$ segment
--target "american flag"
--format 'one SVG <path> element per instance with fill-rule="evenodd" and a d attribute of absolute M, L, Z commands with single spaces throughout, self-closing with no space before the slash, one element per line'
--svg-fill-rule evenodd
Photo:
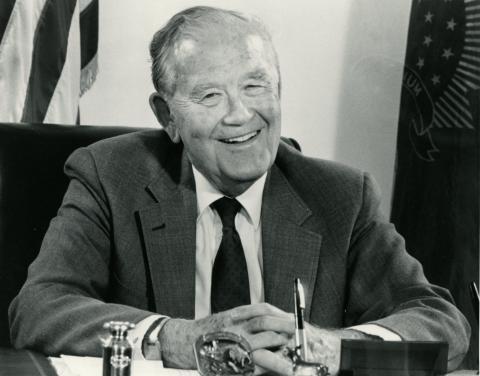
<path fill-rule="evenodd" d="M 89 88 L 95 79 L 97 68 L 98 24 L 98 0 L 1 0 L 0 5 L 0 122 L 25 122 L 73 124 L 77 122 L 80 95 Z"/>

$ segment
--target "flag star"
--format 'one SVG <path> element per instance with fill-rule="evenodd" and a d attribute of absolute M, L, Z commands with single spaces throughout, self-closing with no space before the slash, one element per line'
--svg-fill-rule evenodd
<path fill-rule="evenodd" d="M 433 23 L 432 22 L 432 20 L 434 15 L 429 11 L 426 15 L 425 13 L 425 22 Z"/>
<path fill-rule="evenodd" d="M 422 58 L 418 58 L 418 63 L 417 61 L 416 65 L 420 70 L 424 65 L 424 59 Z"/>
<path fill-rule="evenodd" d="M 433 40 L 430 35 L 426 36 L 424 38 L 423 44 L 427 45 L 427 47 L 431 44 Z"/>
<path fill-rule="evenodd" d="M 440 83 L 440 76 L 438 75 L 433 75 L 432 79 L 431 80 L 434 85 L 436 85 Z"/>
<path fill-rule="evenodd" d="M 452 30 L 452 32 L 457 24 L 454 20 L 453 17 L 451 20 L 447 22 L 447 30 Z"/>
<path fill-rule="evenodd" d="M 449 49 L 443 49 L 443 52 L 442 57 L 444 57 L 448 60 L 450 57 L 454 55 L 451 50 L 451 48 L 447 48 Z"/>

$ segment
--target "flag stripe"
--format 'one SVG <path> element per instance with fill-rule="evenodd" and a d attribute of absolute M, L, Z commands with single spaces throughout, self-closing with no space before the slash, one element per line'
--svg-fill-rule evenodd
<path fill-rule="evenodd" d="M 24 103 L 28 85 L 32 61 L 32 53 L 34 37 L 37 25 L 47 0 L 17 0 L 10 16 L 10 19 L 0 44 L 0 93 L 9 93 L 9 95 L 3 95 L 0 101 L 0 109 L 1 121 L 10 122 L 20 122 L 22 115 Z"/>
<path fill-rule="evenodd" d="M 81 13 L 80 18 L 81 46 L 81 67 L 83 68 L 93 59 L 97 52 L 98 40 L 98 0 L 92 0 Z"/>
<path fill-rule="evenodd" d="M 480 73 L 480 67 L 472 64 L 470 64 L 464 61 L 459 61 L 459 65 L 463 66 L 466 70 L 467 68 L 470 69 L 472 71 L 479 71 Z"/>
<path fill-rule="evenodd" d="M 438 128 L 443 128 L 443 125 L 439 122 L 437 118 L 434 118 L 432 122 L 432 124 Z"/>
<path fill-rule="evenodd" d="M 467 14 L 466 17 L 466 19 L 470 20 L 471 19 L 475 19 L 480 18 L 480 14 Z"/>
<path fill-rule="evenodd" d="M 469 60 L 473 60 L 479 62 L 480 62 L 480 58 L 479 56 L 475 56 L 464 53 L 460 56 L 463 58 Z"/>
<path fill-rule="evenodd" d="M 447 117 L 450 122 L 451 127 L 452 126 L 459 127 L 459 120 L 446 109 L 442 104 L 436 103 L 436 106 L 435 106 L 441 113 Z"/>
<path fill-rule="evenodd" d="M 76 124 L 79 103 L 80 83 L 79 77 L 80 67 L 80 49 L 78 48 L 80 41 L 79 16 L 79 8 L 78 1 L 73 14 L 73 16 L 68 37 L 67 52 L 62 71 L 49 104 L 44 120 L 45 123 Z"/>
<path fill-rule="evenodd" d="M 79 0 L 80 10 L 80 14 L 90 5 L 93 0 Z"/>
<path fill-rule="evenodd" d="M 461 68 L 457 68 L 457 72 L 460 74 L 462 74 L 469 77 L 473 80 L 477 80 L 480 81 L 480 77 L 476 74 Z"/>
<path fill-rule="evenodd" d="M 455 105 L 468 119 L 468 120 L 473 120 L 472 114 L 470 113 L 469 109 L 468 109 L 454 98 L 449 92 L 445 91 L 445 95 L 447 99 Z M 468 122 L 470 125 L 470 121 Z M 443 99 L 442 97 L 441 100 Z"/>
<path fill-rule="evenodd" d="M 480 5 L 471 5 L 473 6 L 469 6 L 465 7 L 465 11 L 468 12 L 476 10 L 480 10 Z"/>
<path fill-rule="evenodd" d="M 449 103 L 447 102 L 445 98 L 441 97 L 443 98 L 438 99 L 444 104 L 441 106 L 445 106 L 445 109 L 450 111 L 448 112 L 453 115 L 457 126 L 462 127 L 459 124 L 458 120 L 462 120 L 461 121 L 465 126 L 469 128 L 473 128 L 469 121 L 463 117 L 461 113 Z"/>
<path fill-rule="evenodd" d="M 62 71 L 66 57 L 68 37 L 73 14 L 76 4 L 76 0 L 48 0 L 44 8 L 35 34 L 33 51 L 32 56 L 32 65 L 22 118 L 22 122 L 33 122 L 31 121 L 43 122 L 48 109 L 49 104 Z"/>
<path fill-rule="evenodd" d="M 434 118 L 438 119 L 442 124 L 443 122 L 444 127 L 449 128 L 451 128 L 452 127 L 450 123 L 444 119 L 442 115 L 437 111 L 434 114 Z"/>
<path fill-rule="evenodd" d="M 457 99 L 461 100 L 465 104 L 468 106 L 469 105 L 469 101 L 462 95 L 452 86 L 449 84 L 447 88 L 449 90 L 456 95 Z"/>
<path fill-rule="evenodd" d="M 457 78 L 453 77 L 452 79 L 452 83 L 453 81 L 464 93 L 468 90 L 467 89 Z"/>
<path fill-rule="evenodd" d="M 474 84 L 468 79 L 461 76 L 459 70 L 458 71 L 455 75 L 458 79 L 460 81 L 466 86 L 467 86 L 472 89 L 476 90 L 478 87 L 478 86 Z"/>
<path fill-rule="evenodd" d="M 480 48 L 476 47 L 466 46 L 463 48 L 468 51 L 479 52 L 480 52 Z"/>
<path fill-rule="evenodd" d="M 14 7 L 15 3 L 16 0 L 2 0 L 0 3 L 0 42 L 3 38 L 3 36 L 10 18 L 12 12 Z"/>

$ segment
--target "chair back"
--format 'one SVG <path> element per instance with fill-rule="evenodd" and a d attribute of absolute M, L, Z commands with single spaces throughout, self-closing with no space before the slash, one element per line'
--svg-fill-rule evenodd
<path fill-rule="evenodd" d="M 98 140 L 142 129 L 125 127 L 89 126 L 68 126 L 45 124 L 26 124 L 0 123 L 0 346 L 10 346 L 8 315 L 8 307 L 12 299 L 16 296 L 26 279 L 28 266 L 37 255 L 44 235 L 51 219 L 55 216 L 60 205 L 69 180 L 63 173 L 63 167 L 67 158 L 75 149 L 92 143 Z"/>

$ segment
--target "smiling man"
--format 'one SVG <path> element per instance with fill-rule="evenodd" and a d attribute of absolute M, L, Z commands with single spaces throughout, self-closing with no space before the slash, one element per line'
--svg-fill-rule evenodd
<path fill-rule="evenodd" d="M 309 360 L 324 363 L 333 375 L 338 372 L 341 338 L 361 338 L 375 340 L 436 340 L 449 342 L 449 369 L 458 365 L 466 352 L 470 329 L 463 315 L 456 309 L 447 290 L 427 283 L 420 264 L 406 252 L 403 240 L 379 212 L 378 190 L 369 175 L 345 166 L 305 156 L 281 139 L 280 78 L 277 57 L 269 34 L 258 20 L 238 13 L 209 7 L 194 7 L 178 13 L 155 35 L 151 43 L 152 77 L 156 92 L 149 97 L 151 106 L 163 129 L 112 138 L 74 152 L 64 168 L 71 181 L 57 217 L 53 219 L 36 261 L 30 267 L 27 282 L 10 307 L 11 331 L 15 346 L 33 348 L 48 354 L 100 355 L 101 349 L 97 337 L 105 320 L 131 320 L 138 325 L 132 334 L 137 354 L 150 356 L 153 348 L 169 367 L 195 368 L 192 344 L 200 335 L 216 331 L 230 331 L 244 336 L 251 343 L 258 372 L 266 370 L 290 375 L 291 363 L 284 355 L 285 347 L 293 347 L 294 330 L 292 284 L 298 276 L 305 286 Z"/>

